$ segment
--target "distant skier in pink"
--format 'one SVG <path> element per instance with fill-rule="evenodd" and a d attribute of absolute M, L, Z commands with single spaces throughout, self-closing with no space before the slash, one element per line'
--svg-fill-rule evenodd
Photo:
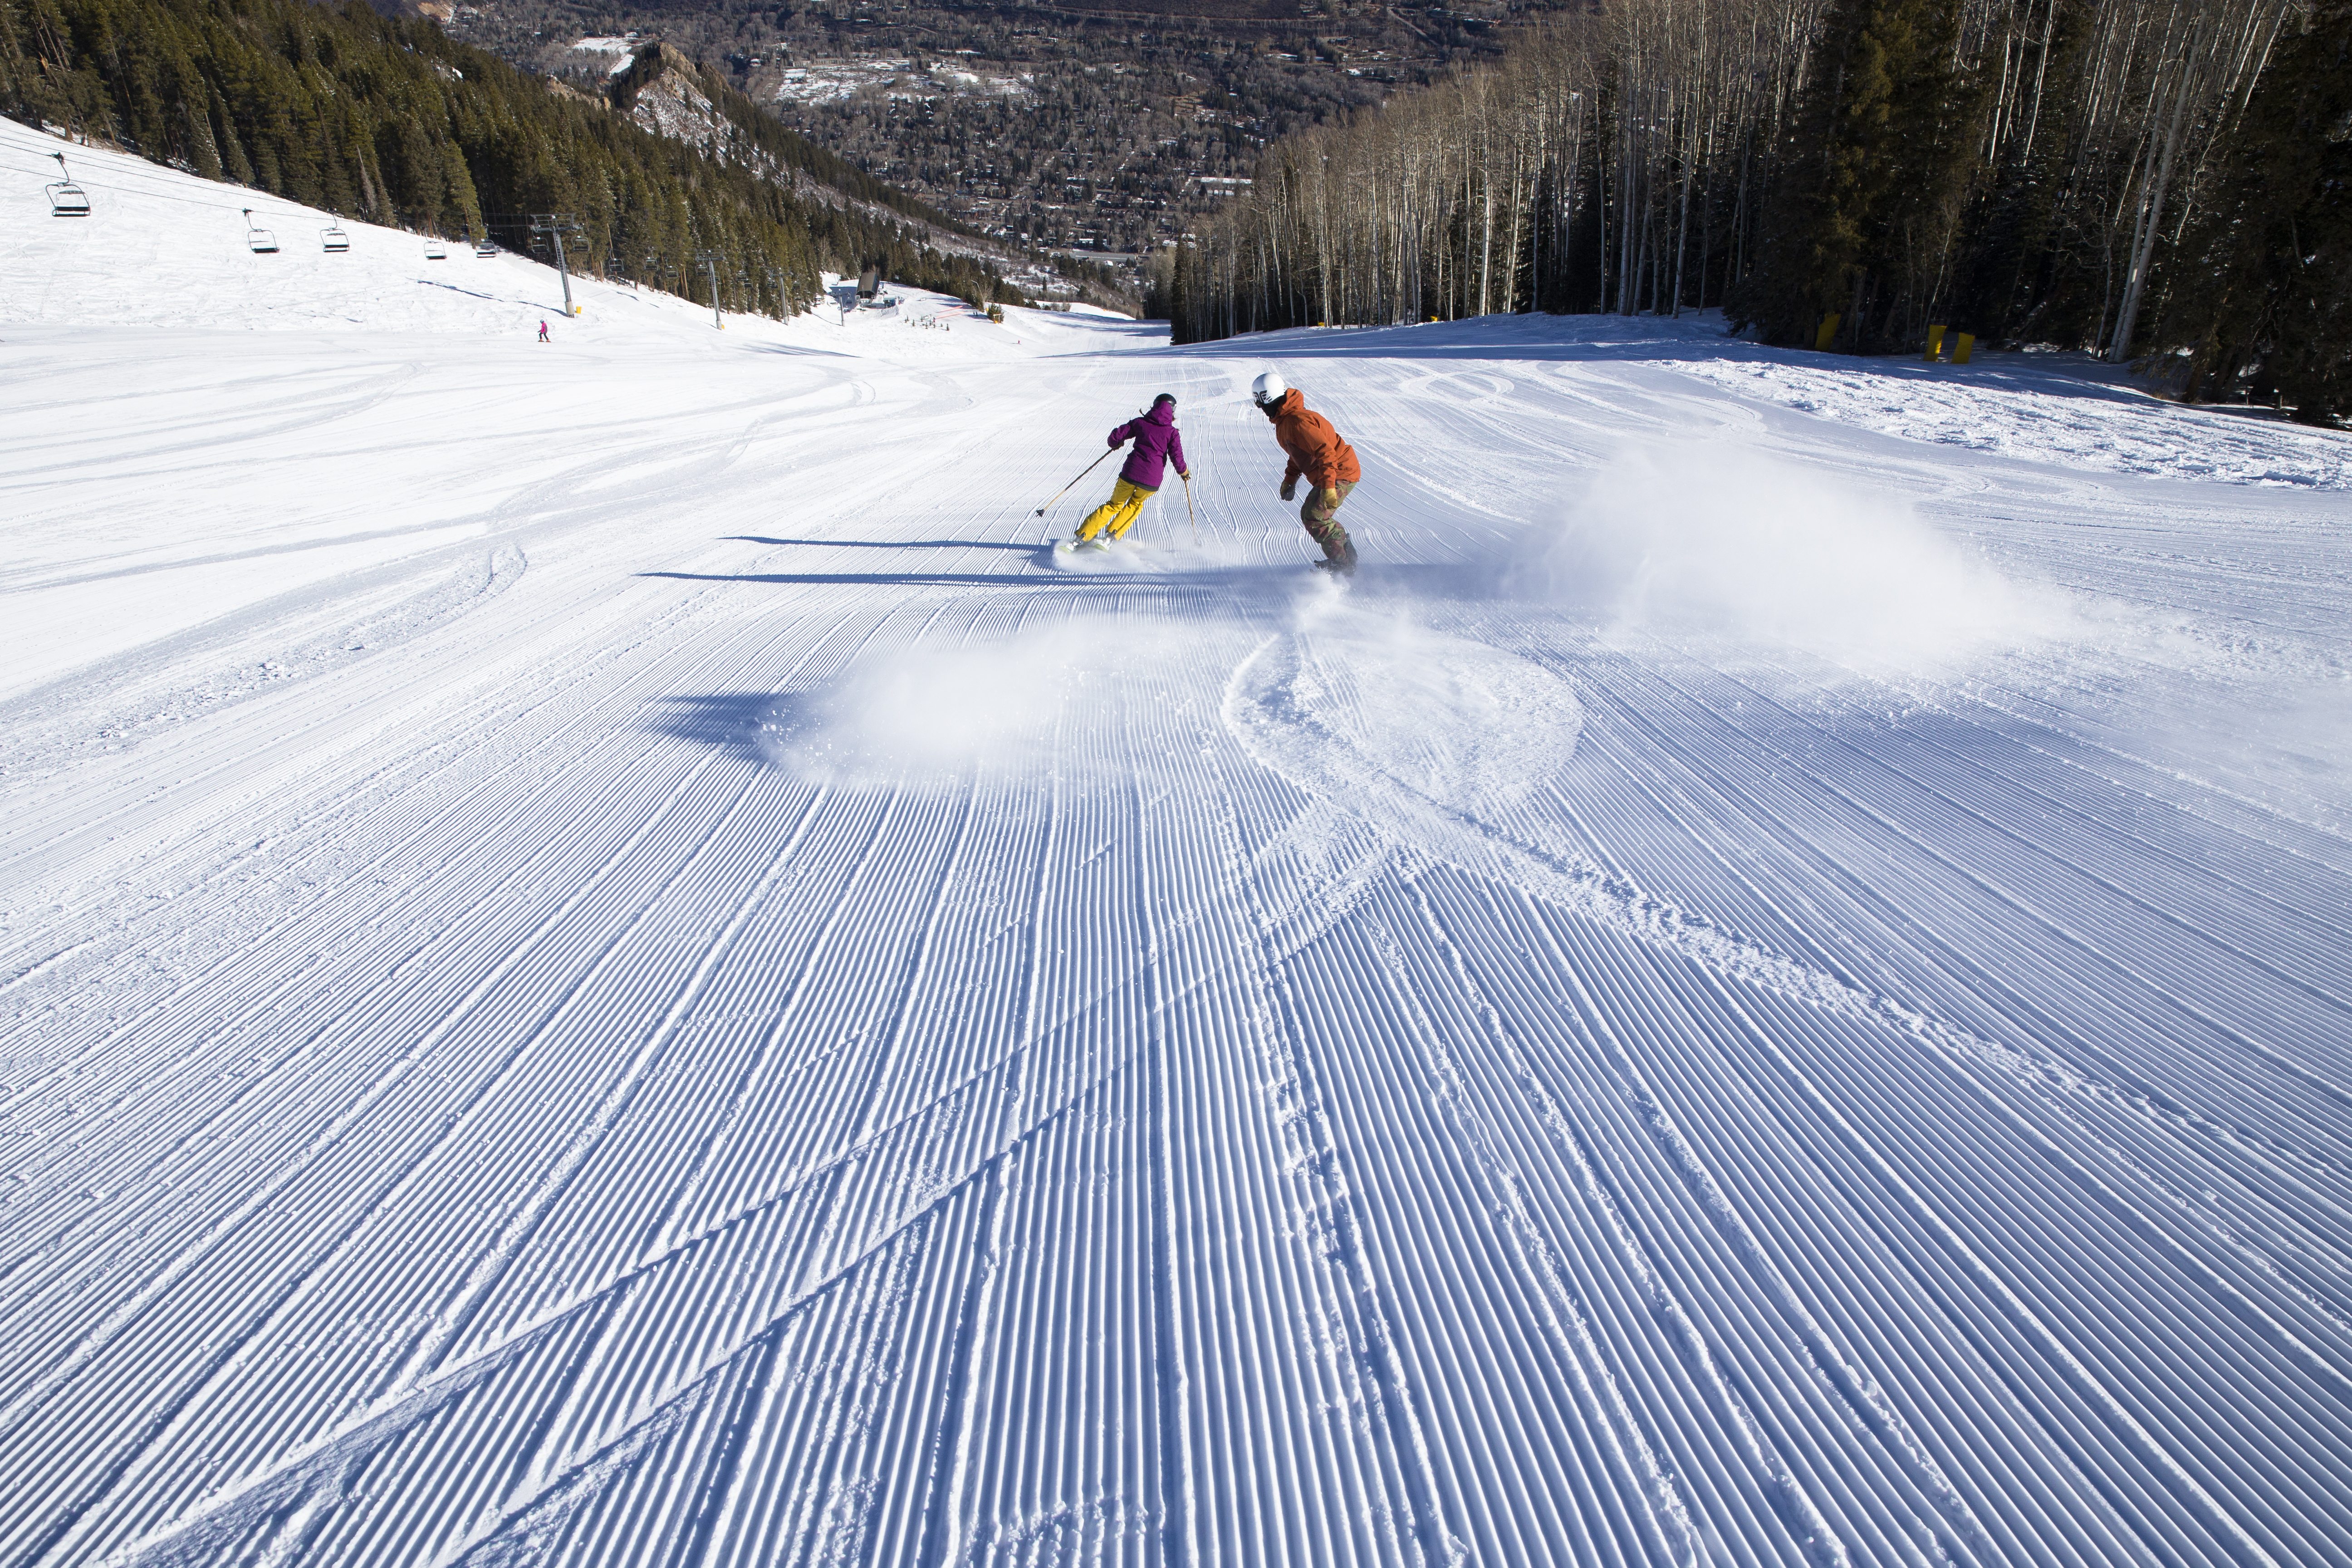
<path fill-rule="evenodd" d="M 547 322 L 542 319 L 538 325 L 538 342 L 551 342 Z"/>

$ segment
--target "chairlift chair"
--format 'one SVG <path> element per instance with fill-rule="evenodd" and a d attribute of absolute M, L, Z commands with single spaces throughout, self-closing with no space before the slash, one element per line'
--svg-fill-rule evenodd
<path fill-rule="evenodd" d="M 428 237 L 425 243 L 424 251 L 425 258 L 428 260 L 439 260 L 446 258 L 447 253 L 446 247 L 443 241 L 436 237 Z"/>
<path fill-rule="evenodd" d="M 347 252 L 351 248 L 349 235 L 337 224 L 321 230 L 322 250 L 331 253 Z"/>
<path fill-rule="evenodd" d="M 259 227 L 254 224 L 252 209 L 242 209 L 248 224 L 247 241 L 249 248 L 255 254 L 273 254 L 278 252 L 279 247 L 271 231 Z"/>
<path fill-rule="evenodd" d="M 88 195 L 79 185 L 72 182 L 62 153 L 52 153 L 60 164 L 61 182 L 46 185 L 45 190 L 51 205 L 53 216 L 63 217 L 89 216 L 91 209 Z"/>

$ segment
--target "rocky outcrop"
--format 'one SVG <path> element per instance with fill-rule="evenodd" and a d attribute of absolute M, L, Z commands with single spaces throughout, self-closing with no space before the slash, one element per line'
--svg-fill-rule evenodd
<path fill-rule="evenodd" d="M 698 142 L 702 141 L 721 119 L 702 85 L 700 68 L 674 47 L 656 41 L 641 46 L 629 66 L 612 79 L 609 89 L 614 105 L 656 132 Z M 679 121 L 699 121 L 703 135 L 695 134 Z"/>

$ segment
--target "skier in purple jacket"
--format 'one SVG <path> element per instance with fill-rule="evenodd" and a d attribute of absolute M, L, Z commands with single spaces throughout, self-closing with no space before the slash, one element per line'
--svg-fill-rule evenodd
<path fill-rule="evenodd" d="M 1107 444 L 1114 449 L 1132 438 L 1136 445 L 1124 463 L 1111 500 L 1091 512 L 1076 531 L 1076 542 L 1105 550 L 1132 526 L 1144 504 L 1162 484 L 1166 463 L 1172 458 L 1181 479 L 1189 479 L 1189 468 L 1175 420 L 1175 398 L 1165 393 L 1157 395 L 1147 413 L 1110 431 Z"/>

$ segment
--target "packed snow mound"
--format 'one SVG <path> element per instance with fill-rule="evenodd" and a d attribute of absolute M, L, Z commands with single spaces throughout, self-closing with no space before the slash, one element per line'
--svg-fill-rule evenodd
<path fill-rule="evenodd" d="M 1797 647 L 1833 660 L 1911 667 L 1964 658 L 1985 649 L 2035 644 L 2071 630 L 2074 614 L 2064 597 L 2050 588 L 2015 582 L 1916 518 L 1906 498 L 1736 443 L 1664 443 L 1626 449 L 1599 470 L 1581 497 L 1555 521 L 1537 530 L 1541 550 L 1520 577 L 1537 595 L 1618 627 Z"/>
<path fill-rule="evenodd" d="M 2337 490 L 2352 489 L 2352 436 L 2297 426 L 2252 410 L 2182 406 L 2134 388 L 2067 374 L 2066 368 L 2086 368 L 2073 355 L 1982 354 L 1973 366 L 1930 365 L 1879 357 L 1844 365 L 1793 363 L 1794 353 L 1780 359 L 1729 359 L 1675 366 L 1742 395 L 1760 397 L 1798 411 L 1910 439 L 2071 467 L 2182 479 Z M 2000 407 L 2005 417 L 1984 418 L 1988 405 Z"/>

